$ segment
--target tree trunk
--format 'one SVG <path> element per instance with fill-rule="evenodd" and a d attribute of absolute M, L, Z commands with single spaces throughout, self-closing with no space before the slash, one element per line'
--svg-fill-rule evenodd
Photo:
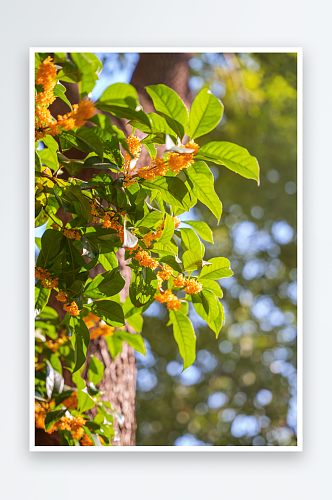
<path fill-rule="evenodd" d="M 90 341 L 87 356 L 87 364 L 92 354 L 104 363 L 105 369 L 104 377 L 98 387 L 103 392 L 102 399 L 111 403 L 112 407 L 123 415 L 124 419 L 121 426 L 118 419 L 114 418 L 114 427 L 118 434 L 118 440 L 113 441 L 113 445 L 126 446 L 135 446 L 135 432 L 136 428 L 135 413 L 136 378 L 137 369 L 135 363 L 134 350 L 124 341 L 122 352 L 113 361 L 110 355 L 104 338 L 99 338 Z M 180 53 L 142 53 L 132 77 L 131 83 L 137 90 L 140 102 L 145 112 L 154 111 L 153 104 L 144 87 L 148 85 L 163 83 L 174 89 L 188 106 L 191 99 L 191 95 L 188 87 L 189 73 L 188 61 L 192 55 Z M 124 260 L 124 252 L 121 248 L 117 255 L 122 274 L 126 279 L 126 284 L 122 294 L 122 301 L 128 295 L 131 273 Z M 79 99 L 78 85 L 62 82 L 67 88 L 66 95 L 72 104 L 78 103 Z M 59 114 L 63 115 L 69 111 L 69 107 L 60 99 L 56 100 L 49 109 L 55 118 Z M 64 314 L 61 304 L 55 299 L 55 295 L 52 291 L 49 303 L 62 317 Z M 95 169 L 85 169 L 77 176 L 84 180 L 88 180 L 99 171 Z M 50 436 L 44 432 L 45 438 L 44 442 L 40 431 L 36 435 L 36 445 L 50 445 Z M 131 127 L 126 127 L 124 122 L 112 117 L 113 123 L 125 130 L 128 136 L 131 132 Z M 73 148 L 65 153 L 68 158 L 79 158 L 83 154 Z M 71 385 L 70 373 L 65 369 L 64 374 L 66 384 Z M 98 265 L 93 277 L 103 271 L 102 266 Z M 142 163 L 149 159 L 146 152 L 142 152 Z M 51 443 L 56 445 L 56 438 Z M 128 331 L 134 332 L 127 326 Z"/>

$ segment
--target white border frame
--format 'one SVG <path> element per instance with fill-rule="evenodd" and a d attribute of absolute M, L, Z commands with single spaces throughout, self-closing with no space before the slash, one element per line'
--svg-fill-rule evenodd
<path fill-rule="evenodd" d="M 298 292 L 297 311 L 298 343 L 297 347 L 298 361 L 297 369 L 298 383 L 297 406 L 297 446 L 201 446 L 143 446 L 85 447 L 84 452 L 161 452 L 186 452 L 190 451 L 213 452 L 303 452 L 303 51 L 302 47 L 159 47 L 114 47 L 110 48 L 102 47 L 30 47 L 29 76 L 29 163 L 30 167 L 29 178 L 29 192 L 30 196 L 29 207 L 29 331 L 30 338 L 29 349 L 29 451 L 48 452 L 52 451 L 61 452 L 82 452 L 83 447 L 61 447 L 55 446 L 41 447 L 35 446 L 34 405 L 34 365 L 32 361 L 34 357 L 34 277 L 35 253 L 34 230 L 34 150 L 33 146 L 34 142 L 34 57 L 36 52 L 143 52 L 170 53 L 185 52 L 200 53 L 205 52 L 216 53 L 297 53 L 297 195 L 297 278 Z"/>

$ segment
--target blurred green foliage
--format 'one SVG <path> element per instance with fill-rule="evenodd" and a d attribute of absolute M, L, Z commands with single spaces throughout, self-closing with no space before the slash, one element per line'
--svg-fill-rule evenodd
<path fill-rule="evenodd" d="M 215 245 L 206 243 L 206 259 L 222 255 L 230 259 L 234 277 L 219 280 L 224 293 L 223 303 L 226 311 L 226 323 L 217 342 L 213 332 L 202 323 L 193 309 L 189 312 L 197 334 L 197 361 L 181 375 L 181 362 L 170 326 L 166 328 L 165 311 L 157 304 L 152 305 L 145 315 L 143 334 L 149 348 L 146 356 L 137 355 L 138 378 L 137 387 L 137 445 L 213 445 L 217 446 L 242 445 L 267 446 L 296 445 L 296 182 L 297 148 L 296 54 L 278 53 L 258 54 L 198 54 L 190 60 L 191 74 L 190 87 L 194 96 L 205 85 L 221 99 L 225 107 L 224 118 L 215 130 L 197 141 L 201 145 L 209 141 L 220 140 L 233 142 L 249 149 L 251 154 L 258 158 L 261 169 L 261 186 L 221 167 L 212 166 L 218 194 L 223 203 L 223 214 L 219 227 L 205 205 L 199 204 L 186 218 L 204 220 L 213 228 Z"/>

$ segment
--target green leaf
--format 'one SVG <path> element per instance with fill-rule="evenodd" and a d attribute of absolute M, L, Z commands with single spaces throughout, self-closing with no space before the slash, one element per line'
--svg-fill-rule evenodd
<path fill-rule="evenodd" d="M 56 406 L 60 405 L 63 401 L 71 396 L 75 392 L 72 388 L 72 390 L 68 390 L 64 391 L 58 396 L 54 398 L 55 402 L 55 406 Z"/>
<path fill-rule="evenodd" d="M 104 375 L 104 364 L 97 358 L 95 356 L 91 356 L 89 366 L 88 372 L 89 382 L 94 384 L 94 386 L 97 386 L 102 379 Z"/>
<path fill-rule="evenodd" d="M 173 331 L 174 337 L 178 345 L 180 354 L 184 361 L 183 369 L 185 369 L 192 365 L 195 360 L 196 339 L 194 329 L 192 324 L 188 317 L 183 315 L 182 312 L 170 310 L 170 319 L 173 325 Z"/>
<path fill-rule="evenodd" d="M 146 125 L 150 131 L 151 128 L 150 120 L 149 118 L 142 109 L 136 109 L 139 105 L 137 97 L 137 93 L 135 89 L 132 85 L 123 83 L 117 83 L 108 87 L 96 103 L 96 107 L 101 110 L 110 112 L 112 114 L 120 118 L 124 118 L 140 122 Z"/>
<path fill-rule="evenodd" d="M 149 154 L 151 158 L 156 158 L 157 152 L 157 151 L 154 144 L 144 143 L 145 148 Z"/>
<path fill-rule="evenodd" d="M 175 132 L 180 139 L 182 139 L 184 135 L 186 126 L 188 122 L 189 114 L 185 105 L 181 99 L 175 91 L 163 84 L 159 84 L 157 85 L 152 85 L 145 87 L 147 92 L 150 96 L 152 98 L 155 109 L 159 113 L 165 118 L 168 124 Z"/>
<path fill-rule="evenodd" d="M 138 334 L 132 334 L 128 332 L 115 330 L 114 333 L 113 337 L 120 339 L 123 341 L 125 341 L 132 347 L 137 351 L 144 355 L 146 354 L 146 350 L 144 341 L 141 335 L 137 333 Z"/>
<path fill-rule="evenodd" d="M 203 306 L 208 309 L 209 322 L 215 319 L 218 315 L 219 311 L 217 304 L 219 301 L 214 292 L 208 290 L 204 290 L 199 294 L 202 296 L 203 302 Z M 192 297 L 193 299 L 195 294 L 193 294 Z"/>
<path fill-rule="evenodd" d="M 177 256 L 173 255 L 167 255 L 163 257 L 158 259 L 161 262 L 167 264 L 173 269 L 177 271 L 178 273 L 182 273 L 182 269 L 181 265 L 182 263 L 180 259 Z"/>
<path fill-rule="evenodd" d="M 74 344 L 75 352 L 75 365 L 73 370 L 73 374 L 80 369 L 85 362 L 87 349 L 90 341 L 90 335 L 89 331 L 84 322 L 81 318 L 77 317 L 71 317 L 69 323 L 73 331 L 72 342 Z"/>
<path fill-rule="evenodd" d="M 172 128 L 168 125 L 167 121 L 161 116 L 157 114 L 152 112 L 153 113 L 148 113 L 148 115 L 151 121 L 151 126 L 154 133 L 158 132 L 164 135 L 169 134 L 167 135 L 173 136 L 174 132 Z"/>
<path fill-rule="evenodd" d="M 204 246 L 197 235 L 193 229 L 187 228 L 181 228 L 180 230 L 182 247 L 184 251 L 190 250 L 191 252 L 196 254 L 202 258 L 204 254 L 205 249 Z"/>
<path fill-rule="evenodd" d="M 62 232 L 51 229 L 47 229 L 43 235 L 41 241 L 41 251 L 38 257 L 38 265 L 44 269 L 47 267 L 47 262 L 51 260 L 59 253 L 61 244 L 63 240 L 63 236 Z"/>
<path fill-rule="evenodd" d="M 79 390 L 78 393 L 78 408 L 77 408 L 80 413 L 82 413 L 91 409 L 95 406 L 95 402 L 90 396 L 86 387 L 82 390 Z"/>
<path fill-rule="evenodd" d="M 116 164 L 112 163 L 109 159 L 105 158 L 104 158 L 102 162 L 98 156 L 89 156 L 84 162 L 84 167 L 109 170 L 116 172 L 120 172 L 120 170 Z"/>
<path fill-rule="evenodd" d="M 229 260 L 223 257 L 217 257 L 209 260 L 210 266 L 203 267 L 201 272 L 199 278 L 211 279 L 215 280 L 223 278 L 232 276 L 234 274 L 230 268 L 230 264 Z"/>
<path fill-rule="evenodd" d="M 229 142 L 219 142 L 211 142 L 206 144 L 201 147 L 195 157 L 196 158 L 211 161 L 217 164 L 222 165 L 246 178 L 256 180 L 259 186 L 259 165 L 257 159 L 254 157 L 244 148 Z"/>
<path fill-rule="evenodd" d="M 190 271 L 198 269 L 202 267 L 203 263 L 202 256 L 189 250 L 188 250 L 183 253 L 182 257 L 183 269 L 186 271 Z"/>
<path fill-rule="evenodd" d="M 84 285 L 85 282 L 81 280 L 75 280 L 71 285 L 67 286 L 66 291 L 70 299 L 74 299 L 80 297 L 83 291 Z"/>
<path fill-rule="evenodd" d="M 156 292 L 157 288 L 157 278 L 154 272 L 149 268 L 141 268 L 137 271 L 132 269 L 132 280 L 130 285 L 129 292 L 130 299 L 133 305 L 137 307 L 146 306 L 154 301 L 154 296 Z"/>
<path fill-rule="evenodd" d="M 59 98 L 65 102 L 69 107 L 72 111 L 72 106 L 70 102 L 65 95 L 66 87 L 59 83 L 53 88 L 53 93 L 55 96 L 55 97 Z"/>
<path fill-rule="evenodd" d="M 221 302 L 218 299 L 217 304 L 219 311 L 219 313 L 215 319 L 211 323 L 211 328 L 216 334 L 216 338 L 218 338 L 220 331 L 222 327 L 225 322 L 225 319 L 224 308 Z"/>
<path fill-rule="evenodd" d="M 91 92 L 94 87 L 97 80 L 102 69 L 102 63 L 94 53 L 71 52 L 71 56 L 74 62 L 79 70 L 79 86 L 80 94 L 81 98 L 87 96 Z"/>
<path fill-rule="evenodd" d="M 144 341 L 140 334 L 131 334 L 127 332 L 115 330 L 112 336 L 105 337 L 106 342 L 108 346 L 112 359 L 114 360 L 118 354 L 122 352 L 122 345 L 125 340 L 131 347 L 133 347 L 137 351 L 145 355 L 146 351 Z"/>
<path fill-rule="evenodd" d="M 76 133 L 76 138 L 80 147 L 84 150 L 88 152 L 94 151 L 100 159 L 103 159 L 103 144 L 100 138 L 94 133 L 92 129 L 89 129 L 85 127 L 81 127 Z M 86 146 L 85 149 L 82 148 L 82 142 Z"/>
<path fill-rule="evenodd" d="M 55 156 L 57 152 L 59 147 L 57 141 L 50 135 L 46 135 L 42 140 L 42 141 L 47 147 L 47 148 L 51 150 Z"/>
<path fill-rule="evenodd" d="M 212 230 L 211 229 L 205 222 L 201 221 L 181 221 L 181 222 L 189 225 L 193 228 L 194 228 L 200 237 L 209 242 L 214 243 Z"/>
<path fill-rule="evenodd" d="M 97 104 L 101 102 L 106 103 L 111 103 L 124 106 L 131 106 L 135 108 L 138 103 L 138 97 L 136 89 L 132 85 L 124 83 L 115 83 L 106 88 L 106 89 L 101 96 L 97 102 Z"/>
<path fill-rule="evenodd" d="M 193 183 L 193 190 L 198 199 L 207 206 L 219 221 L 221 216 L 222 210 L 222 205 L 214 189 L 214 182 L 213 175 L 208 166 L 203 162 L 196 162 L 195 160 L 194 164 L 189 167 L 185 170 L 185 173 Z"/>
<path fill-rule="evenodd" d="M 116 257 L 115 253 L 112 252 L 108 253 L 100 254 L 98 260 L 99 262 L 103 267 L 106 271 L 110 271 L 116 267 L 118 266 L 118 261 Z"/>
<path fill-rule="evenodd" d="M 126 319 L 127 323 L 134 329 L 136 333 L 140 333 L 142 331 L 143 323 L 143 319 L 142 315 L 137 313 L 138 314 L 134 314 Z"/>
<path fill-rule="evenodd" d="M 213 292 L 208 291 L 204 290 L 198 294 L 193 294 L 191 297 L 192 302 L 196 311 L 207 323 L 212 330 L 218 335 L 222 325 L 224 318 L 222 305 L 214 294 Z"/>
<path fill-rule="evenodd" d="M 82 151 L 88 153 L 93 152 L 97 154 L 102 160 L 103 156 L 103 144 L 99 137 L 90 129 L 83 127 L 76 132 L 71 131 L 63 131 L 60 136 L 60 141 L 62 144 L 62 150 L 68 149 L 73 146 Z M 66 147 L 63 147 L 63 141 L 66 141 Z"/>
<path fill-rule="evenodd" d="M 150 121 L 148 117 L 144 111 L 140 110 L 136 111 L 136 109 L 130 107 L 118 106 L 112 104 L 100 103 L 95 106 L 100 110 L 108 112 L 113 115 L 119 118 L 124 118 L 130 120 L 136 120 L 141 122 L 149 126 L 150 126 Z"/>
<path fill-rule="evenodd" d="M 44 308 L 48 302 L 51 291 L 51 290 L 43 288 L 41 282 L 42 281 L 38 281 L 35 287 L 35 309 L 41 312 Z"/>
<path fill-rule="evenodd" d="M 158 242 L 165 245 L 170 241 L 173 236 L 174 230 L 174 223 L 172 217 L 168 214 L 166 213 L 164 228 L 161 236 L 158 240 Z"/>
<path fill-rule="evenodd" d="M 98 317 L 105 321 L 108 325 L 116 327 L 120 327 L 124 325 L 124 314 L 121 305 L 113 301 L 107 300 L 100 300 L 90 305 L 91 311 Z"/>
<path fill-rule="evenodd" d="M 116 294 L 123 289 L 125 284 L 125 280 L 120 273 L 120 269 L 119 267 L 102 274 L 100 274 L 89 283 L 86 287 L 82 296 L 97 299 L 105 297 L 109 297 Z"/>
<path fill-rule="evenodd" d="M 84 259 L 77 249 L 73 245 L 70 241 L 67 241 L 65 246 L 66 250 L 66 265 L 65 269 L 62 273 L 65 277 L 66 282 L 68 277 L 69 279 L 67 283 L 67 287 L 75 281 L 75 276 L 80 272 L 81 268 L 85 266 L 86 264 Z"/>
<path fill-rule="evenodd" d="M 105 339 L 106 342 L 109 350 L 109 352 L 113 360 L 115 360 L 116 356 L 122 352 L 122 346 L 123 342 L 122 339 L 115 335 L 111 335 L 113 336 L 106 336 Z M 116 330 L 114 333 L 115 334 Z"/>
<path fill-rule="evenodd" d="M 138 227 L 155 228 L 158 223 L 162 220 L 163 216 L 162 212 L 155 210 L 148 214 L 140 221 L 135 225 Z"/>
<path fill-rule="evenodd" d="M 57 79 L 68 82 L 75 82 L 75 83 L 79 82 L 80 78 L 80 74 L 79 70 L 77 66 L 73 61 L 69 60 L 68 60 L 63 66 L 61 70 L 59 71 L 57 75 Z"/>
<path fill-rule="evenodd" d="M 93 217 L 91 211 L 91 207 L 88 199 L 83 195 L 81 190 L 79 186 L 71 185 L 73 186 L 68 187 L 65 192 L 68 198 L 74 201 L 79 203 L 82 215 L 88 222 L 92 222 L 91 221 Z"/>
<path fill-rule="evenodd" d="M 39 152 L 39 154 L 42 164 L 45 165 L 51 169 L 51 170 L 56 171 L 58 168 L 58 161 L 57 154 L 52 152 L 49 148 L 45 148 Z"/>
<path fill-rule="evenodd" d="M 157 189 L 161 193 L 162 199 L 170 205 L 179 206 L 185 210 L 189 210 L 191 206 L 191 200 L 190 195 L 188 189 L 184 183 L 177 177 L 162 176 L 158 176 L 156 179 L 142 182 L 143 186 L 152 189 Z"/>
<path fill-rule="evenodd" d="M 78 160 L 69 159 L 63 155 L 64 154 L 58 152 L 57 155 L 58 160 L 61 165 L 65 168 L 70 175 L 75 177 L 82 169 L 84 165 L 84 161 Z"/>
<path fill-rule="evenodd" d="M 62 366 L 59 357 L 54 353 L 52 353 L 49 360 L 54 370 L 58 372 L 61 376 L 63 374 L 62 370 Z"/>
<path fill-rule="evenodd" d="M 35 170 L 37 173 L 41 173 L 42 169 L 41 160 L 39 155 L 36 150 L 35 153 Z"/>
<path fill-rule="evenodd" d="M 189 118 L 189 135 L 192 140 L 206 134 L 215 128 L 218 124 L 222 116 L 224 108 L 223 105 L 218 98 L 213 95 L 209 89 L 203 88 L 198 94 L 192 103 Z"/>
<path fill-rule="evenodd" d="M 51 427 L 56 421 L 60 420 L 60 418 L 64 416 L 67 410 L 67 408 L 64 408 L 66 409 L 52 411 L 47 414 L 45 420 L 45 431 L 48 431 Z"/>
<path fill-rule="evenodd" d="M 223 294 L 219 284 L 211 279 L 204 279 L 199 278 L 199 281 L 202 285 L 204 290 L 205 289 L 214 292 L 217 297 L 222 298 Z"/>

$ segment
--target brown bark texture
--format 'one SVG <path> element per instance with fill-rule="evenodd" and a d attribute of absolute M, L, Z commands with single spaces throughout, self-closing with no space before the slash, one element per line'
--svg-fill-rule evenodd
<path fill-rule="evenodd" d="M 124 341 L 122 352 L 113 360 L 110 355 L 104 338 L 99 338 L 90 341 L 87 356 L 87 363 L 81 375 L 87 377 L 87 367 L 92 354 L 104 363 L 105 369 L 104 379 L 98 385 L 98 389 L 103 391 L 102 399 L 111 403 L 113 409 L 124 415 L 123 422 L 114 417 L 114 427 L 118 434 L 118 439 L 113 441 L 114 446 L 134 446 L 136 426 L 135 415 L 136 377 L 137 371 L 135 363 L 134 350 Z M 131 83 L 137 90 L 140 102 L 145 112 L 155 111 L 151 100 L 145 90 L 145 86 L 162 83 L 174 89 L 180 96 L 187 106 L 191 100 L 191 95 L 188 88 L 189 72 L 188 62 L 192 54 L 174 53 L 142 53 L 132 77 Z M 50 435 L 36 428 L 36 445 L 41 446 L 60 445 L 58 434 Z M 131 273 L 124 260 L 124 252 L 121 248 L 117 255 L 122 274 L 126 280 L 126 284 L 122 294 L 122 301 L 128 295 Z M 79 103 L 79 94 L 77 84 L 62 82 L 67 88 L 66 95 L 72 104 Z M 69 107 L 59 98 L 49 107 L 53 116 L 62 115 L 69 111 Z M 60 318 L 64 317 L 63 305 L 57 301 L 53 290 L 48 304 L 58 312 Z M 99 171 L 95 169 L 85 169 L 77 176 L 84 180 L 88 180 Z M 126 132 L 126 136 L 131 133 L 131 127 L 126 126 L 123 120 L 111 118 L 113 123 Z M 64 154 L 69 158 L 84 158 L 85 154 L 73 148 Z M 64 370 L 65 383 L 73 386 L 68 370 Z M 92 271 L 91 278 L 104 271 L 101 265 L 97 265 L 98 269 Z M 140 162 L 146 162 L 149 158 L 144 150 Z M 66 222 L 66 213 L 59 217 Z M 133 332 L 127 325 L 127 331 Z M 91 414 L 95 415 L 92 409 Z"/>

